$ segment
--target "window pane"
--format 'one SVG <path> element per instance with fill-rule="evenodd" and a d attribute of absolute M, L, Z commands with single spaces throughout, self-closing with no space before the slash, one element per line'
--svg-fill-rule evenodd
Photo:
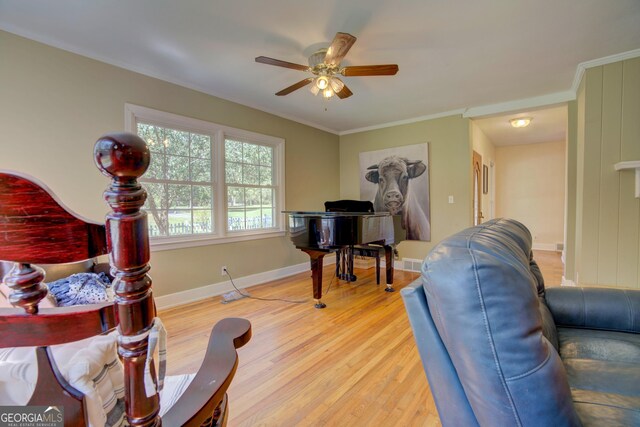
<path fill-rule="evenodd" d="M 243 158 L 242 157 L 242 142 L 226 139 L 225 142 L 225 160 L 227 161 L 242 162 Z"/>
<path fill-rule="evenodd" d="M 250 165 L 245 163 L 243 170 L 243 178 L 242 183 L 247 184 L 251 184 L 256 185 L 260 183 L 259 174 L 259 166 Z"/>
<path fill-rule="evenodd" d="M 187 157 L 167 156 L 168 167 L 167 174 L 169 180 L 189 181 L 189 163 Z"/>
<path fill-rule="evenodd" d="M 271 147 L 264 146 L 260 146 L 260 163 L 261 165 L 270 166 L 272 165 L 273 157 L 273 148 Z"/>
<path fill-rule="evenodd" d="M 211 161 L 204 159 L 191 159 L 191 180 L 197 182 L 211 182 Z"/>
<path fill-rule="evenodd" d="M 243 145 L 243 161 L 250 164 L 257 165 L 260 163 L 260 146 L 255 144 L 245 143 Z"/>
<path fill-rule="evenodd" d="M 166 203 L 165 188 L 165 184 L 143 183 L 143 187 L 147 192 L 147 198 L 143 208 L 146 210 L 152 210 L 165 209 L 168 207 Z"/>
<path fill-rule="evenodd" d="M 138 128 L 138 134 L 141 138 L 145 140 L 150 151 L 155 152 L 164 152 L 163 142 L 165 139 L 165 129 L 150 124 L 138 123 L 137 130 Z"/>
<path fill-rule="evenodd" d="M 196 234 L 210 233 L 213 231 L 212 222 L 212 210 L 193 210 L 193 233 Z"/>
<path fill-rule="evenodd" d="M 154 153 L 151 157 L 151 162 L 149 167 L 145 173 L 144 178 L 166 179 L 165 172 L 166 168 L 165 168 L 164 164 L 166 157 L 160 154 L 156 154 Z"/>
<path fill-rule="evenodd" d="M 212 208 L 212 200 L 213 200 L 211 187 L 207 186 L 193 186 L 193 200 L 192 198 L 194 208 Z"/>
<path fill-rule="evenodd" d="M 237 184 L 242 183 L 242 164 L 233 162 L 227 162 L 225 166 L 225 179 L 226 183 Z"/>
<path fill-rule="evenodd" d="M 273 209 L 263 208 L 262 211 L 262 225 L 265 229 L 266 228 L 274 227 L 274 211 Z"/>
<path fill-rule="evenodd" d="M 166 233 L 163 234 L 163 230 L 159 227 L 158 226 L 155 220 L 154 216 L 148 213 L 148 225 L 149 237 L 166 236 Z"/>
<path fill-rule="evenodd" d="M 191 206 L 191 186 L 187 185 L 180 185 L 168 184 L 169 200 L 169 209 L 179 208 L 184 209 L 189 209 Z"/>
<path fill-rule="evenodd" d="M 228 229 L 231 231 L 245 229 L 244 217 L 245 215 L 245 205 L 244 188 L 238 187 L 229 187 L 227 193 Z"/>
<path fill-rule="evenodd" d="M 191 210 L 170 210 L 168 216 L 169 214 L 169 235 L 177 235 L 192 234 L 191 217 Z"/>
<path fill-rule="evenodd" d="M 261 211 L 260 207 L 261 203 L 261 190 L 258 188 L 246 188 L 245 192 L 246 218 L 246 229 L 252 229 L 261 228 Z"/>
<path fill-rule="evenodd" d="M 167 129 L 167 134 L 165 139 L 163 143 L 165 146 L 167 154 L 179 156 L 189 156 L 189 132 L 187 132 L 171 129 Z"/>
<path fill-rule="evenodd" d="M 205 135 L 192 134 L 191 147 L 191 156 L 200 158 L 209 159 L 211 158 L 211 140 L 209 136 Z"/>
<path fill-rule="evenodd" d="M 275 193 L 273 189 L 262 189 L 261 192 L 261 206 L 264 207 L 270 207 L 274 206 L 274 197 Z"/>
<path fill-rule="evenodd" d="M 259 184 L 262 185 L 272 185 L 273 183 L 273 172 L 271 167 L 260 166 L 259 169 L 260 173 L 260 177 Z"/>

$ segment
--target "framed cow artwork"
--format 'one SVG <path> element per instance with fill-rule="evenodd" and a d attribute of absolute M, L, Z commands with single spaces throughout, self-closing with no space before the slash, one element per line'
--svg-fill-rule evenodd
<path fill-rule="evenodd" d="M 360 153 L 359 157 L 360 169 L 360 200 L 372 200 L 376 212 L 388 212 L 401 217 L 401 224 L 406 233 L 407 240 L 431 241 L 429 178 L 428 143 L 418 144 Z"/>

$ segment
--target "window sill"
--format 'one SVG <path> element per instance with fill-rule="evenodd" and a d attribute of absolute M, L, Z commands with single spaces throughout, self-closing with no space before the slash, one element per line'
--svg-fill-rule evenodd
<path fill-rule="evenodd" d="M 187 248 L 212 245 L 246 241 L 255 240 L 285 236 L 285 232 L 280 230 L 263 232 L 249 234 L 245 233 L 237 235 L 228 235 L 223 237 L 213 236 L 209 236 L 203 237 L 193 236 L 187 240 L 183 238 L 160 238 L 150 239 L 150 248 L 152 252 Z"/>

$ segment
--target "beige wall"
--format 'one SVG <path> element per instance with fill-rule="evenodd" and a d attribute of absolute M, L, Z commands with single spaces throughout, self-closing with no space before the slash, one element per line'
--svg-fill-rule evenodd
<path fill-rule="evenodd" d="M 124 104 L 131 103 L 286 139 L 286 207 L 290 209 L 312 210 L 323 209 L 323 200 L 336 199 L 339 194 L 339 136 L 179 86 L 148 77 L 0 31 L 0 148 L 0 167 L 25 172 L 43 180 L 72 210 L 100 222 L 108 209 L 101 196 L 108 182 L 94 166 L 92 158 L 93 143 L 102 133 L 124 129 Z M 219 268 L 225 264 L 236 278 L 308 261 L 308 257 L 293 247 L 286 237 L 152 253 L 152 274 L 156 295 L 162 295 L 223 281 Z M 313 152 L 313 162 L 307 161 Z"/>
<path fill-rule="evenodd" d="M 565 142 L 552 142 L 546 143 L 503 146 L 496 147 L 496 213 L 498 217 L 507 217 L 515 219 L 526 225 L 532 233 L 534 247 L 544 248 L 544 245 L 553 245 L 547 249 L 555 249 L 555 244 L 564 242 L 564 207 L 565 185 Z"/>
<path fill-rule="evenodd" d="M 340 190 L 341 198 L 360 199 L 359 178 L 359 153 L 393 147 L 429 142 L 429 162 L 428 171 L 430 180 L 431 220 L 431 242 L 408 241 L 399 245 L 399 254 L 401 258 L 423 259 L 435 243 L 452 234 L 471 225 L 471 154 L 469 136 L 469 119 L 464 119 L 459 116 L 451 116 L 430 120 L 341 136 L 340 145 Z M 448 204 L 448 195 L 453 195 L 455 204 Z"/>
<path fill-rule="evenodd" d="M 496 154 L 496 148 L 493 143 L 476 124 L 472 120 L 471 125 L 471 138 L 473 150 L 482 156 L 483 165 L 487 165 L 489 178 L 488 193 L 484 194 L 481 190 L 481 210 L 484 217 L 483 221 L 486 221 L 495 217 L 495 186 L 493 181 L 494 177 L 492 172 L 493 170 L 492 164 L 495 164 Z"/>
<path fill-rule="evenodd" d="M 581 84 L 577 100 L 577 139 L 575 249 L 575 280 L 581 285 L 612 285 L 640 288 L 640 200 L 634 197 L 634 173 L 630 171 L 619 172 L 614 170 L 614 164 L 621 161 L 640 160 L 640 57 L 628 60 L 588 69 Z"/>

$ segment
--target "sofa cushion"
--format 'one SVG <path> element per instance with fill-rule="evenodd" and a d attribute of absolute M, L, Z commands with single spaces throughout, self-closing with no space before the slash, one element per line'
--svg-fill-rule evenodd
<path fill-rule="evenodd" d="M 572 395 L 578 413 L 585 426 L 595 425 L 620 426 L 640 425 L 640 370 L 637 365 L 640 358 L 640 335 L 631 333 L 571 328 L 558 328 L 560 351 L 572 391 Z"/>
<path fill-rule="evenodd" d="M 627 333 L 621 332 L 559 327 L 557 330 L 560 344 L 559 352 L 563 360 L 574 359 L 594 359 L 614 362 L 633 363 L 638 364 L 640 360 L 640 334 Z"/>

